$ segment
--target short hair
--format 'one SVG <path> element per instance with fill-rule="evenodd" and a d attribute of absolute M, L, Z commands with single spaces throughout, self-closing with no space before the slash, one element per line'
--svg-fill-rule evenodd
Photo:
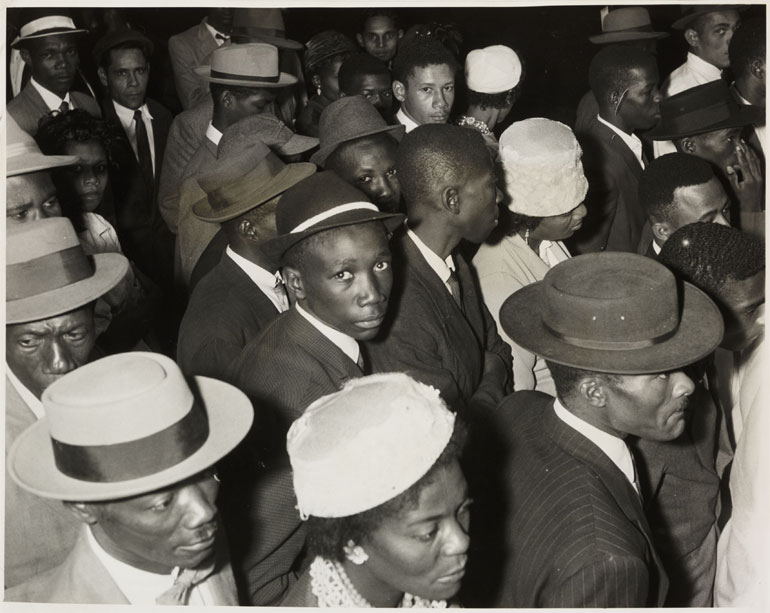
<path fill-rule="evenodd" d="M 608 373 L 602 373 L 596 372 L 556 363 L 546 359 L 545 362 L 547 367 L 551 373 L 558 398 L 564 398 L 568 397 L 575 391 L 578 384 L 584 377 L 597 377 L 611 384 L 616 383 L 620 381 L 620 375 Z"/>
<path fill-rule="evenodd" d="M 338 74 L 338 78 L 340 91 L 348 95 L 352 95 L 356 93 L 353 89 L 357 78 L 365 75 L 386 76 L 390 79 L 390 71 L 384 62 L 367 53 L 356 53 L 347 57 L 341 66 Z"/>
<path fill-rule="evenodd" d="M 655 57 L 651 54 L 634 47 L 625 47 L 607 46 L 600 50 L 591 61 L 589 68 L 589 81 L 590 87 L 597 99 L 601 99 L 607 94 L 613 91 L 621 92 L 633 83 L 631 71 L 637 68 L 657 68 Z"/>
<path fill-rule="evenodd" d="M 225 91 L 230 92 L 236 99 L 241 100 L 254 94 L 256 90 L 261 88 L 257 87 L 237 86 L 211 82 L 209 85 L 209 90 L 214 101 L 217 101 Z"/>
<path fill-rule="evenodd" d="M 323 165 L 323 168 L 336 171 L 341 165 L 343 156 L 345 152 L 350 146 L 364 142 L 392 142 L 395 146 L 399 146 L 396 140 L 390 133 L 379 133 L 377 134 L 365 136 L 348 141 L 339 144 L 332 153 L 328 155 Z"/>
<path fill-rule="evenodd" d="M 703 184 L 711 180 L 715 175 L 712 166 L 707 162 L 699 157 L 679 152 L 665 154 L 651 162 L 643 171 L 639 181 L 639 200 L 649 218 L 661 221 L 669 220 L 675 208 L 674 203 L 675 190 L 679 188 Z"/>
<path fill-rule="evenodd" d="M 459 65 L 453 54 L 441 43 L 436 39 L 424 37 L 419 37 L 401 43 L 393 60 L 392 71 L 393 79 L 406 84 L 408 77 L 413 74 L 416 68 L 422 68 L 432 65 L 448 65 L 454 76 L 459 69 Z"/>
<path fill-rule="evenodd" d="M 321 556 L 341 563 L 345 558 L 344 547 L 351 540 L 358 544 L 375 530 L 387 517 L 395 517 L 415 508 L 419 503 L 420 495 L 425 488 L 434 482 L 441 469 L 445 468 L 460 459 L 466 436 L 466 429 L 457 417 L 453 432 L 449 442 L 427 473 L 404 492 L 376 507 L 354 515 L 338 518 L 323 518 L 312 516 L 307 520 L 308 536 L 308 546 L 311 556 Z"/>
<path fill-rule="evenodd" d="M 72 141 L 85 142 L 93 140 L 99 141 L 104 147 L 109 159 L 113 144 L 122 138 L 122 134 L 112 125 L 102 119 L 93 116 L 85 110 L 76 108 L 63 113 L 55 113 L 47 115 L 41 118 L 38 130 L 35 139 L 42 152 L 47 155 L 61 155 L 66 153 L 66 144 Z"/>
<path fill-rule="evenodd" d="M 149 62 L 152 52 L 152 48 L 149 41 L 131 40 L 120 43 L 105 50 L 101 53 L 97 59 L 97 65 L 105 70 L 108 69 L 112 61 L 112 51 L 134 49 L 141 51 L 146 61 Z"/>
<path fill-rule="evenodd" d="M 740 76 L 749 71 L 753 62 L 758 60 L 765 64 L 766 44 L 765 22 L 759 19 L 755 18 L 744 22 L 734 34 L 729 45 L 729 54 L 730 66 L 735 76 Z"/>
<path fill-rule="evenodd" d="M 471 173 L 493 166 L 489 152 L 480 133 L 463 127 L 447 124 L 424 124 L 407 133 L 399 146 L 396 165 L 402 192 L 407 203 L 428 202 L 435 199 L 436 192 L 444 186 L 461 181 Z"/>
<path fill-rule="evenodd" d="M 384 17 L 391 20 L 393 23 L 395 28 L 398 29 L 398 19 L 396 14 L 393 10 L 386 8 L 370 8 L 365 10 L 361 22 L 360 30 L 363 31 L 366 26 L 368 20 L 374 17 Z"/>
<path fill-rule="evenodd" d="M 718 294 L 725 282 L 731 279 L 740 281 L 751 277 L 765 270 L 765 246 L 763 240 L 735 228 L 712 223 L 698 222 L 683 226 L 671 235 L 665 242 L 659 255 L 660 261 L 669 267 L 679 278 L 690 282 L 710 295 Z"/>

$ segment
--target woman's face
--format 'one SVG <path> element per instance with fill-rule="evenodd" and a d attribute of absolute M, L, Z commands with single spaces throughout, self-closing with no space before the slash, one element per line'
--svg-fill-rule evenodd
<path fill-rule="evenodd" d="M 403 511 L 400 515 L 387 518 L 361 544 L 369 557 L 362 567 L 370 574 L 374 584 L 378 582 L 383 595 L 407 593 L 432 600 L 444 600 L 452 597 L 459 591 L 465 571 L 469 541 L 470 502 L 467 485 L 458 462 L 454 462 L 438 471 L 434 480 L 421 491 L 418 506 Z"/>
<path fill-rule="evenodd" d="M 74 189 L 79 198 L 83 212 L 93 212 L 102 201 L 108 181 L 108 163 L 106 151 L 100 141 L 92 140 L 83 142 L 73 141 L 68 142 L 64 152 L 68 155 L 73 155 L 79 157 L 79 162 L 68 168 L 68 173 Z"/>
<path fill-rule="evenodd" d="M 543 240 L 556 241 L 565 239 L 573 235 L 582 225 L 583 219 L 586 214 L 586 209 L 585 204 L 581 203 L 571 210 L 560 215 L 550 216 L 541 218 L 540 223 L 531 231 L 530 236 L 536 239 Z"/>

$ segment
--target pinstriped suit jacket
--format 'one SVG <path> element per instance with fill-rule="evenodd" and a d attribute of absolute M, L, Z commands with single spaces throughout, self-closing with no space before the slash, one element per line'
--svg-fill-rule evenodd
<path fill-rule="evenodd" d="M 463 597 L 466 606 L 536 607 L 633 607 L 662 606 L 669 582 L 651 543 L 651 533 L 637 495 L 625 476 L 597 446 L 555 416 L 552 397 L 539 392 L 527 391 L 510 395 L 490 418 L 490 428 L 473 447 L 469 480 L 477 504 L 474 508 L 471 541 L 471 561 L 486 584 L 487 602 L 473 602 Z M 497 472 L 499 488 L 490 487 L 490 479 L 477 478 L 481 471 Z M 479 560 L 489 563 L 485 566 L 477 564 Z"/>

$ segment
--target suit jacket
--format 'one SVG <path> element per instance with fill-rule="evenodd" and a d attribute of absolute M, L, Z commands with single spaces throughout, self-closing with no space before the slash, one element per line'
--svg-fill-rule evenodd
<path fill-rule="evenodd" d="M 34 137 L 37 133 L 39 120 L 50 112 L 50 110 L 30 80 L 21 92 L 8 103 L 7 108 L 8 113 L 14 118 L 22 129 Z M 99 106 L 93 98 L 81 92 L 70 91 L 71 108 L 82 108 L 95 117 L 101 117 Z"/>
<path fill-rule="evenodd" d="M 490 352 L 500 357 L 507 372 L 511 372 L 512 366 L 510 349 L 499 336 L 493 318 L 484 304 L 474 276 L 462 255 L 456 252 L 453 257 L 462 291 L 463 313 L 441 280 L 406 233 L 402 232 L 392 243 L 394 262 L 394 289 L 391 295 L 386 321 L 377 338 L 365 345 L 374 372 L 406 372 L 415 378 L 438 389 L 449 406 L 459 411 L 465 408 L 482 380 L 485 352 Z"/>
<path fill-rule="evenodd" d="M 225 255 L 214 269 L 202 279 L 192 295 L 180 327 L 177 360 L 183 372 L 188 376 L 202 375 L 232 382 L 231 366 L 245 346 L 271 321 L 278 316 L 279 312 L 271 301 L 230 257 Z"/>
<path fill-rule="evenodd" d="M 75 542 L 81 523 L 58 501 L 38 497 L 21 488 L 6 473 L 5 484 L 5 586 L 13 587 L 61 563 L 65 558 Z M 6 376 L 5 385 L 6 394 L 5 413 L 5 443 L 6 459 L 11 445 L 21 433 L 36 422 L 37 418 Z"/>
<path fill-rule="evenodd" d="M 647 218 L 638 200 L 638 182 L 643 169 L 630 149 L 614 131 L 598 121 L 579 139 L 583 150 L 583 164 L 589 187 L 585 200 L 587 214 L 582 228 L 569 239 L 565 241 L 573 254 L 601 251 L 623 251 L 635 253 L 638 247 L 642 228 Z"/>
<path fill-rule="evenodd" d="M 194 68 L 205 63 L 208 57 L 218 46 L 216 41 L 206 26 L 206 17 L 201 23 L 181 33 L 170 37 L 168 41 L 168 50 L 173 69 L 177 93 L 184 110 L 189 109 L 199 102 L 209 97 L 208 83 L 202 79 L 194 72 Z"/>
<path fill-rule="evenodd" d="M 562 421 L 553 410 L 553 398 L 536 391 L 521 391 L 507 398 L 489 418 L 485 428 L 472 431 L 466 469 L 472 495 L 475 499 L 468 572 L 465 583 L 479 590 L 474 599 L 460 595 L 467 606 L 521 607 L 637 607 L 662 606 L 669 582 L 652 544 L 652 535 L 635 488 L 617 467 L 595 444 Z"/>
<path fill-rule="evenodd" d="M 87 528 L 83 527 L 74 546 L 65 561 L 58 567 L 6 592 L 5 601 L 24 602 L 90 604 L 130 604 L 126 598 L 96 555 L 88 541 Z M 213 574 L 203 581 L 214 596 L 213 605 L 232 606 L 238 605 L 236 588 L 231 567 L 226 555 L 222 554 L 219 558 Z"/>
<path fill-rule="evenodd" d="M 223 258 L 228 244 L 228 238 L 221 226 L 217 232 L 201 254 L 192 272 L 188 289 L 191 296 L 198 284 Z"/>
<path fill-rule="evenodd" d="M 358 366 L 293 308 L 272 321 L 259 336 L 246 346 L 234 366 L 235 384 L 252 398 L 255 409 L 255 428 L 227 465 L 229 480 L 223 476 L 221 496 L 224 523 L 229 531 L 232 557 L 237 571 L 248 587 L 247 601 L 253 605 L 277 605 L 294 581 L 305 538 L 305 530 L 297 512 L 286 446 L 286 434 L 290 425 L 316 399 L 340 389 L 347 380 L 364 375 Z"/>
<path fill-rule="evenodd" d="M 576 110 L 576 115 L 574 133 L 579 137 L 590 132 L 598 122 L 597 117 L 599 110 L 598 103 L 592 90 L 589 89 L 580 100 Z"/>

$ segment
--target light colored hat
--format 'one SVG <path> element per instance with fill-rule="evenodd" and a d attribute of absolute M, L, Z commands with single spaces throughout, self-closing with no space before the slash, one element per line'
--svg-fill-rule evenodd
<path fill-rule="evenodd" d="M 502 133 L 499 144 L 499 159 L 503 165 L 506 189 L 509 200 L 508 207 L 512 212 L 533 217 L 544 217 L 558 215 L 571 211 L 584 200 L 588 187 L 581 162 L 582 150 L 571 129 L 558 121 L 542 118 L 532 118 L 513 123 Z"/>
<path fill-rule="evenodd" d="M 23 130 L 12 116 L 6 114 L 7 129 L 6 138 L 6 176 L 9 177 L 47 169 L 75 164 L 78 160 L 77 156 L 69 156 L 59 155 L 51 156 L 42 154 L 33 137 Z"/>
<path fill-rule="evenodd" d="M 466 57 L 465 68 L 465 76 L 468 88 L 478 93 L 491 94 L 500 93 L 513 89 L 519 83 L 522 72 L 522 67 L 519 57 L 511 48 L 501 45 L 495 45 L 484 48 L 472 50 Z"/>
<path fill-rule="evenodd" d="M 404 492 L 427 473 L 444 450 L 453 433 L 455 417 L 447 408 L 436 389 L 415 381 L 403 373 L 388 373 L 354 379 L 348 382 L 342 390 L 318 399 L 292 424 L 287 437 L 287 448 L 292 465 L 294 485 L 300 515 L 304 520 L 311 516 L 330 518 L 350 516 L 376 507 Z"/>
<path fill-rule="evenodd" d="M 104 501 L 139 495 L 172 485 L 206 470 L 233 449 L 246 435 L 253 420 L 253 408 L 245 394 L 230 384 L 205 377 L 195 377 L 192 390 L 174 360 L 156 353 L 131 352 L 111 356 L 80 367 L 52 383 L 43 393 L 42 400 L 47 415 L 22 433 L 13 444 L 8 459 L 8 469 L 11 476 L 21 487 L 41 497 L 72 501 Z"/>
<path fill-rule="evenodd" d="M 275 88 L 284 87 L 295 84 L 298 80 L 294 76 L 279 70 L 279 60 L 278 49 L 273 45 L 265 43 L 238 44 L 224 45 L 214 50 L 209 57 L 210 64 L 195 67 L 194 71 L 206 81 L 228 85 L 259 88 Z"/>
<path fill-rule="evenodd" d="M 48 15 L 33 20 L 22 26 L 18 35 L 11 44 L 11 48 L 17 48 L 20 43 L 31 39 L 42 38 L 46 36 L 57 35 L 82 34 L 89 30 L 77 28 L 70 17 L 63 15 Z"/>
<path fill-rule="evenodd" d="M 53 217 L 28 223 L 9 226 L 6 233 L 6 324 L 11 324 L 42 320 L 73 310 L 99 298 L 115 286 L 128 272 L 128 261 L 123 255 L 115 253 L 96 254 L 88 257 L 83 250 L 71 222 L 65 217 Z"/>
<path fill-rule="evenodd" d="M 649 13 L 644 7 L 622 7 L 609 10 L 607 8 L 600 10 L 602 34 L 590 36 L 589 41 L 595 44 L 607 44 L 630 41 L 667 38 L 669 33 L 653 31 Z"/>

